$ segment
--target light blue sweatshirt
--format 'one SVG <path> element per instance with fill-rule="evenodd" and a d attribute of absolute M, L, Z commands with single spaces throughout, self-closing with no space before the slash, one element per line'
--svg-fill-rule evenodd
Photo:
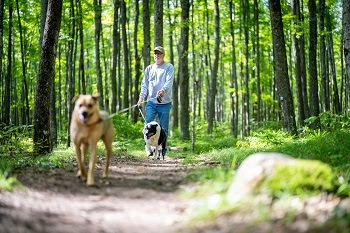
<path fill-rule="evenodd" d="M 174 76 L 174 66 L 171 64 L 166 62 L 159 66 L 155 64 L 150 65 L 145 69 L 143 78 L 141 86 L 141 91 L 139 97 L 144 99 L 147 97 L 151 102 L 158 103 L 157 99 L 155 98 L 159 90 L 164 90 L 165 94 L 162 98 L 161 104 L 166 104 L 172 101 L 172 88 Z"/>

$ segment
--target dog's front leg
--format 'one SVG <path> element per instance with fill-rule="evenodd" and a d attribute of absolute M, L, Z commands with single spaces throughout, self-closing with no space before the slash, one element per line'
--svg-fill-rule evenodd
<path fill-rule="evenodd" d="M 89 186 L 94 185 L 94 168 L 96 163 L 97 157 L 97 142 L 93 142 L 95 143 L 91 143 L 91 152 L 89 164 L 89 168 L 87 180 L 87 185 Z"/>
<path fill-rule="evenodd" d="M 110 158 L 112 150 L 112 143 L 107 141 L 104 141 L 104 142 L 106 149 L 106 162 L 104 170 L 103 177 L 108 177 L 109 168 L 110 162 Z"/>
<path fill-rule="evenodd" d="M 159 155 L 158 146 L 159 145 L 155 146 L 155 150 L 153 159 L 155 159 L 153 160 L 159 159 Z"/>
<path fill-rule="evenodd" d="M 145 149 L 147 156 L 151 156 L 153 154 L 151 148 L 151 146 L 147 143 L 145 143 Z"/>
<path fill-rule="evenodd" d="M 81 179 L 85 180 L 86 178 L 85 164 L 82 161 L 81 150 L 80 145 L 74 144 L 75 146 L 76 155 L 78 166 L 78 168 L 77 177 L 83 178 Z M 84 149 L 83 152 L 83 157 L 85 156 L 84 153 Z"/>

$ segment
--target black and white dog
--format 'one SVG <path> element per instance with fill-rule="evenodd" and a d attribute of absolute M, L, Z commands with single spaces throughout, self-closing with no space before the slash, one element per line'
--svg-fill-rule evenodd
<path fill-rule="evenodd" d="M 147 156 L 152 156 L 153 154 L 153 159 L 160 159 L 160 152 L 164 161 L 165 150 L 166 146 L 167 138 L 166 134 L 164 130 L 160 125 L 160 124 L 155 121 L 154 121 L 147 123 L 144 127 L 143 131 L 145 143 L 145 148 Z"/>

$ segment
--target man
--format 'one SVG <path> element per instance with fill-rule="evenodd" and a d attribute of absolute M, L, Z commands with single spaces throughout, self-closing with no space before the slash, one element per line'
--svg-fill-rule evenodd
<path fill-rule="evenodd" d="M 171 64 L 164 61 L 165 54 L 165 50 L 162 46 L 158 46 L 154 48 L 154 59 L 155 63 L 150 65 L 145 69 L 143 78 L 141 86 L 141 90 L 138 102 L 138 105 L 141 105 L 147 96 L 147 103 L 145 108 L 146 112 L 146 119 L 145 119 L 147 123 L 153 121 L 157 114 L 159 119 L 159 123 L 164 130 L 168 137 L 168 130 L 170 110 L 172 106 L 172 88 L 174 76 L 174 66 Z M 165 154 L 166 150 L 162 152 Z"/>

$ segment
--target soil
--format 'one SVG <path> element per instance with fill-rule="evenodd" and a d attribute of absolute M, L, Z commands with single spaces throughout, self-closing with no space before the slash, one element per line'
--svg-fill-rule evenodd
<path fill-rule="evenodd" d="M 271 215 L 276 217 L 276 221 L 263 221 L 257 224 L 252 221 L 253 216 L 250 212 L 219 216 L 211 221 L 197 222 L 189 222 L 192 210 L 196 207 L 201 200 L 189 200 L 181 197 L 179 190 L 185 187 L 189 190 L 196 187 L 192 184 L 184 184 L 184 177 L 190 166 L 182 164 L 180 159 L 166 157 L 165 160 L 152 160 L 148 158 L 138 158 L 127 155 L 112 155 L 109 173 L 109 178 L 102 178 L 102 164 L 106 164 L 101 157 L 95 171 L 95 186 L 87 187 L 85 182 L 76 178 L 77 165 L 74 158 L 66 168 L 41 169 L 37 167 L 25 167 L 18 173 L 17 177 L 24 187 L 11 192 L 0 192 L 0 233 L 61 233 L 65 232 L 86 233 L 158 233 L 241 232 L 274 232 L 278 233 L 313 232 L 347 232 L 346 227 L 341 230 L 334 230 L 330 224 L 319 224 L 318 218 L 323 222 L 331 215 L 339 201 L 327 195 L 314 198 L 307 203 L 302 203 L 303 208 L 294 221 L 278 221 L 281 210 L 277 206 Z M 347 205 L 350 210 L 350 202 Z"/>
<path fill-rule="evenodd" d="M 76 178 L 76 166 L 71 165 L 65 168 L 56 168 L 48 170 L 30 167 L 23 169 L 17 176 L 18 180 L 24 185 L 24 189 L 8 192 L 0 192 L 0 232 L 23 232 L 28 233 L 33 232 L 73 232 L 77 233 L 98 232 L 174 232 L 183 220 L 188 206 L 188 201 L 181 198 L 177 191 L 182 183 L 187 167 L 180 164 L 181 160 L 168 157 L 164 160 L 151 160 L 147 158 L 137 158 L 125 155 L 114 155 L 112 158 L 108 178 L 102 178 L 102 165 L 104 161 L 99 162 L 95 170 L 95 186 L 87 187 L 84 181 Z"/>

